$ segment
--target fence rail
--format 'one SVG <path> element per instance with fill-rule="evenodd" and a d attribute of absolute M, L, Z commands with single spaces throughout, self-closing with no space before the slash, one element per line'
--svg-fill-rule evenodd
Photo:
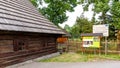
<path fill-rule="evenodd" d="M 89 53 L 99 53 L 99 54 L 103 53 L 104 55 L 105 51 L 105 42 L 101 42 L 100 47 L 101 48 L 86 48 L 82 47 L 82 42 L 81 41 L 73 40 L 69 40 L 66 42 L 58 45 L 61 45 L 64 50 L 64 51 L 69 52 L 76 52 Z M 117 51 L 117 42 L 115 41 L 109 41 L 107 44 L 107 53 L 110 54 L 120 54 L 120 51 Z"/>

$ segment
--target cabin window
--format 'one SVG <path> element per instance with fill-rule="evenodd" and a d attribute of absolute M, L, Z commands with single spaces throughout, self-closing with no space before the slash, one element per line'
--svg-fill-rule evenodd
<path fill-rule="evenodd" d="M 18 42 L 19 47 L 18 50 L 25 50 L 25 46 L 24 42 Z"/>
<path fill-rule="evenodd" d="M 0 53 L 4 53 L 13 52 L 13 40 L 0 40 Z"/>
<path fill-rule="evenodd" d="M 27 49 L 27 45 L 25 40 L 15 40 L 14 43 L 14 51 L 18 51 L 25 50 Z"/>

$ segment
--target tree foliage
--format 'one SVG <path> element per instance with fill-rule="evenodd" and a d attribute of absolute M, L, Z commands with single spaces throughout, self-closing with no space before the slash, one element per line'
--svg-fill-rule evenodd
<path fill-rule="evenodd" d="M 70 33 L 71 29 L 71 27 L 70 26 L 66 24 L 64 27 L 65 30 Z"/>
<path fill-rule="evenodd" d="M 70 11 L 70 12 L 74 11 L 74 7 L 77 6 L 77 0 L 44 0 L 45 3 L 49 5 L 47 7 L 39 8 L 40 12 L 52 22 L 56 25 L 59 25 L 57 24 L 65 22 L 68 18 L 68 16 L 66 16 L 66 11 Z M 31 1 L 34 5 L 38 4 L 36 2 L 36 0 L 31 0 Z M 40 3 L 42 2 L 38 0 Z"/>
<path fill-rule="evenodd" d="M 91 21 L 88 21 L 88 19 L 83 17 L 78 17 L 76 20 L 76 21 L 75 25 L 71 28 L 71 32 L 72 36 L 77 37 L 79 37 L 81 33 L 92 33 L 92 25 L 93 25 Z"/>
<path fill-rule="evenodd" d="M 119 20 L 120 22 L 119 15 L 120 17 L 119 12 L 120 14 L 119 10 L 120 12 L 120 6 L 119 8 L 120 3 L 119 0 L 82 0 L 81 2 L 83 5 L 84 11 L 88 11 L 88 9 L 89 5 L 93 4 L 93 8 L 92 9 L 94 13 L 93 16 L 92 20 L 94 23 L 95 24 L 109 24 L 109 36 L 110 34 L 109 38 L 111 38 L 115 37 L 115 28 L 120 28 L 119 25 L 120 27 Z M 101 13 L 101 15 L 99 17 L 99 22 L 101 23 L 96 23 L 95 20 L 95 15 L 99 13 Z M 112 13 L 110 15 L 106 14 L 108 13 Z"/>
<path fill-rule="evenodd" d="M 116 29 L 120 29 L 120 2 L 117 0 L 113 1 L 113 2 L 111 10 L 112 18 L 112 23 L 115 27 Z"/>
<path fill-rule="evenodd" d="M 94 13 L 93 15 L 92 22 L 87 20 L 86 18 L 81 18 L 83 17 L 77 18 L 75 25 L 73 27 L 69 27 L 67 24 L 65 27 L 65 29 L 73 35 L 76 36 L 80 35 L 80 33 L 87 33 L 92 32 L 92 25 L 95 24 L 109 24 L 110 28 L 109 26 L 110 31 L 109 29 L 110 33 L 110 36 L 113 37 L 115 32 L 114 33 L 115 29 L 120 29 L 120 2 L 119 0 L 32 0 L 30 1 L 32 2 L 34 6 L 38 7 L 40 3 L 41 5 L 42 3 L 42 1 L 43 1 L 47 4 L 49 5 L 47 7 L 39 8 L 40 12 L 52 22 L 56 25 L 59 25 L 57 24 L 65 22 L 68 18 L 68 16 L 66 16 L 66 11 L 74 12 L 72 11 L 74 11 L 74 7 L 77 6 L 78 2 L 76 1 L 80 1 L 79 5 L 80 4 L 84 5 L 83 6 L 84 11 L 88 11 L 88 8 L 92 3 L 93 7 L 92 9 Z M 96 23 L 95 18 L 96 14 L 97 14 L 100 13 L 102 14 L 99 17 L 99 19 L 100 23 Z M 110 13 L 110 15 L 106 14 L 109 13 Z"/>
<path fill-rule="evenodd" d="M 110 9 L 110 5 L 109 4 L 110 0 L 81 0 L 81 2 L 83 5 L 84 11 L 88 11 L 88 9 L 89 5 L 93 4 L 93 8 L 92 9 L 94 12 L 94 16 L 95 16 L 97 13 L 102 13 L 100 17 L 98 18 L 102 21 L 100 22 L 104 24 L 107 23 L 106 19 L 106 15 L 108 14 L 106 14 Z M 93 16 L 93 20 L 95 20 L 95 18 Z"/>
<path fill-rule="evenodd" d="M 36 7 L 38 7 L 37 0 L 30 0 L 32 4 Z"/>

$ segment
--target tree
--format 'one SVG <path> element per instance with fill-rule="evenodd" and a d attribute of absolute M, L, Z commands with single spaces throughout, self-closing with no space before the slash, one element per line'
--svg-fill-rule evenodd
<path fill-rule="evenodd" d="M 37 0 L 30 0 L 32 4 L 36 7 L 38 7 Z"/>
<path fill-rule="evenodd" d="M 120 28 L 120 11 L 119 13 L 120 9 L 120 2 L 117 0 L 112 0 L 112 2 L 110 6 L 111 6 L 110 9 L 111 7 L 110 11 L 109 9 L 110 15 L 106 15 L 106 19 L 109 24 L 109 35 L 110 33 L 109 38 L 115 39 L 116 38 L 115 35 L 115 30 Z"/>
<path fill-rule="evenodd" d="M 47 7 L 39 8 L 40 12 L 47 18 L 56 25 L 58 26 L 59 23 L 61 23 L 65 22 L 68 18 L 68 16 L 66 16 L 66 11 L 70 11 L 71 12 L 75 10 L 73 8 L 78 5 L 76 4 L 78 3 L 77 0 L 44 0 L 45 3 L 49 5 Z M 38 0 L 38 1 L 34 0 L 31 0 L 31 1 L 35 6 L 36 4 L 39 5 L 39 4 L 35 3 L 39 1 L 40 3 L 42 2 Z"/>
<path fill-rule="evenodd" d="M 64 27 L 65 30 L 70 33 L 71 29 L 71 27 L 70 26 L 66 24 Z"/>
<path fill-rule="evenodd" d="M 109 38 L 115 38 L 115 34 L 114 36 L 115 33 L 114 33 L 116 26 L 118 26 L 118 22 L 116 23 L 117 25 L 116 25 L 114 24 L 112 19 L 113 19 L 111 15 L 113 15 L 113 14 L 112 12 L 109 16 L 107 13 L 110 13 L 112 7 L 112 10 L 115 9 L 117 10 L 113 11 L 111 11 L 117 14 L 119 12 L 118 9 L 116 9 L 118 7 L 116 3 L 114 6 L 114 2 L 116 1 L 119 2 L 116 0 L 81 0 L 81 2 L 83 5 L 84 11 L 88 11 L 89 4 L 90 6 L 92 3 L 93 7 L 92 9 L 94 13 L 93 15 L 92 22 L 95 24 L 109 24 L 109 31 L 110 35 L 109 33 Z M 99 16 L 99 20 L 97 23 L 95 18 L 96 14 L 97 14 L 100 13 L 102 14 Z"/>
<path fill-rule="evenodd" d="M 89 22 L 87 18 L 79 17 L 76 19 L 76 22 L 74 26 L 72 27 L 71 32 L 72 36 L 76 37 L 80 37 L 80 34 L 83 33 L 92 33 L 92 22 L 90 20 Z"/>
<path fill-rule="evenodd" d="M 118 0 L 113 0 L 111 11 L 110 11 L 112 15 L 112 23 L 116 29 L 118 29 L 117 42 L 117 50 L 119 50 L 120 52 L 120 1 Z"/>
<path fill-rule="evenodd" d="M 106 14 L 110 9 L 110 5 L 109 4 L 110 0 L 81 0 L 81 2 L 83 5 L 84 11 L 88 11 L 89 4 L 90 6 L 92 3 L 94 8 L 91 9 L 94 11 L 93 17 L 93 21 L 94 19 L 95 20 L 94 16 L 98 13 L 102 13 L 100 17 L 98 18 L 102 21 L 100 22 L 104 24 L 108 23 L 106 19 L 106 15 L 108 14 Z M 94 21 L 94 22 L 95 22 L 96 21 Z"/>
<path fill-rule="evenodd" d="M 113 1 L 113 2 L 111 10 L 112 18 L 112 24 L 116 27 L 114 28 L 119 29 L 120 27 L 120 2 L 117 0 Z"/>

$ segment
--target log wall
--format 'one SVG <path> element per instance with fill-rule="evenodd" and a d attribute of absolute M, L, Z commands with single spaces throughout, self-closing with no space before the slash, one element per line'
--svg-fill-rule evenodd
<path fill-rule="evenodd" d="M 4 53 L 13 52 L 13 40 L 0 40 L 0 53 Z"/>
<path fill-rule="evenodd" d="M 50 54 L 56 52 L 57 52 L 56 43 L 57 45 L 56 40 L 57 37 L 53 35 L 52 36 L 50 35 L 43 36 L 39 35 L 35 36 L 37 35 L 10 35 L 4 34 L 6 35 L 0 35 L 0 66 L 4 66 L 2 67 L 7 66 L 13 64 L 14 64 L 25 61 L 31 59 L 45 55 Z"/>

